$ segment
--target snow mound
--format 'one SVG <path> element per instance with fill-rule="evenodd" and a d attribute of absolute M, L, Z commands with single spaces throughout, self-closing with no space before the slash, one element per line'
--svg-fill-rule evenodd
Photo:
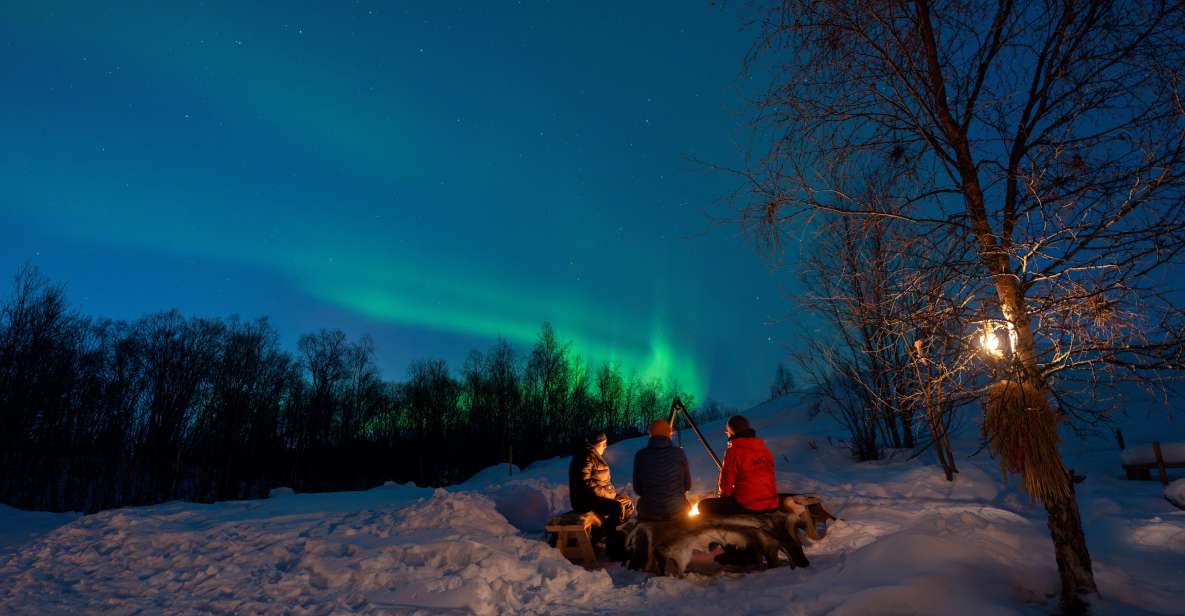
<path fill-rule="evenodd" d="M 240 503 L 203 507 L 181 504 L 103 512 L 69 524 L 24 547 L 0 565 L 0 613 L 94 612 L 207 613 L 404 613 L 419 610 L 463 610 L 474 614 L 545 613 L 552 606 L 571 601 L 586 603 L 612 590 L 612 581 L 604 571 L 592 572 L 573 566 L 543 541 L 525 539 L 496 511 L 492 500 L 477 494 L 440 491 L 405 508 L 253 518 L 244 515 Z"/>
<path fill-rule="evenodd" d="M 893 534 L 850 554 L 838 587 L 820 591 L 816 606 L 835 616 L 886 613 L 933 614 L 1014 614 L 1016 604 L 1030 603 L 1040 604 L 1057 589 L 1057 580 L 1050 555 L 1025 553 L 1041 544 L 1039 527 L 1025 531 L 1025 541 L 1010 540 L 1009 533 L 998 528 L 990 513 L 964 512 L 956 515 L 926 516 L 909 530 Z M 942 529 L 937 535 L 931 531 L 935 526 Z"/>
<path fill-rule="evenodd" d="M 461 484 L 461 487 L 474 488 L 486 487 L 495 484 L 504 482 L 515 478 L 522 473 L 522 469 L 517 466 L 513 466 L 513 475 L 506 463 L 499 463 L 488 467 L 478 472 Z"/>
<path fill-rule="evenodd" d="M 538 533 L 542 531 L 548 519 L 553 515 L 570 509 L 568 486 L 552 484 L 537 478 L 511 481 L 487 488 L 484 492 L 495 504 L 496 509 L 512 525 L 526 533 Z"/>
<path fill-rule="evenodd" d="M 1178 508 L 1185 509 L 1185 479 L 1178 479 L 1165 488 L 1163 496 Z"/>
<path fill-rule="evenodd" d="M 289 487 L 278 487 L 270 490 L 268 497 L 273 499 L 293 496 L 295 493 L 293 489 Z"/>

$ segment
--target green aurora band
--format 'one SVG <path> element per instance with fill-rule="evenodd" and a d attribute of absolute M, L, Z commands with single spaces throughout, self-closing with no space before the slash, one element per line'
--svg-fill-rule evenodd
<path fill-rule="evenodd" d="M 570 353 L 594 364 L 604 361 L 616 363 L 628 377 L 632 372 L 645 379 L 659 379 L 701 399 L 706 385 L 690 353 L 673 345 L 670 332 L 658 308 L 648 321 L 623 314 L 624 307 L 591 300 L 584 289 L 538 291 L 509 279 L 506 274 L 453 265 L 434 259 L 432 264 L 412 262 L 363 237 L 350 241 L 352 222 L 327 218 L 294 225 L 254 220 L 251 211 L 215 198 L 207 201 L 196 195 L 171 195 L 173 207 L 165 210 L 152 205 L 170 200 L 164 190 L 120 200 L 120 206 L 85 196 L 108 193 L 87 188 L 88 183 L 75 176 L 73 184 L 77 189 L 70 200 L 55 205 L 53 214 L 23 199 L 26 219 L 86 241 L 116 235 L 95 230 L 118 229 L 124 246 L 130 244 L 181 257 L 198 257 L 242 263 L 280 274 L 317 299 L 373 319 L 415 327 L 424 327 L 492 340 L 502 337 L 521 348 L 534 343 L 543 322 L 551 322 L 562 342 L 571 342 Z M 202 224 L 190 224 L 185 213 L 202 211 Z M 332 238 L 320 236 L 325 224 L 337 229 Z M 271 229 L 256 239 L 250 230 Z M 648 332 L 643 340 L 636 333 Z"/>
<path fill-rule="evenodd" d="M 45 143 L 43 151 L 26 153 L 48 162 L 54 176 L 26 177 L 12 203 L 26 221 L 84 241 L 136 246 L 182 257 L 201 257 L 257 267 L 283 276 L 312 297 L 376 320 L 467 335 L 492 341 L 499 336 L 522 348 L 535 342 L 542 322 L 551 322 L 561 341 L 571 341 L 570 353 L 594 365 L 602 361 L 616 363 L 624 374 L 659 380 L 702 399 L 707 385 L 690 349 L 675 347 L 660 292 L 648 308 L 634 297 L 628 306 L 580 285 L 543 289 L 530 283 L 531 273 L 481 267 L 434 258 L 429 262 L 409 262 L 407 254 L 435 254 L 405 229 L 399 243 L 375 229 L 364 205 L 302 213 L 299 220 L 283 217 L 227 187 L 216 170 L 191 169 L 176 161 L 148 158 L 115 160 L 109 169 L 97 168 L 71 155 L 68 145 Z M 209 41 L 200 56 L 162 31 L 154 41 L 136 39 L 136 48 L 152 47 L 175 68 L 153 67 L 166 80 L 171 74 L 204 75 L 204 79 L 185 84 L 212 107 L 209 113 L 264 118 L 275 134 L 296 139 L 307 152 L 336 162 L 366 180 L 398 191 L 403 180 L 420 175 L 425 158 L 443 159 L 457 154 L 422 129 L 424 119 L 400 109 L 399 100 L 375 96 L 329 70 L 310 72 L 308 63 L 232 46 L 229 40 Z M 487 146 L 460 159 L 472 199 L 507 171 L 480 164 L 505 154 Z M 95 56 L 132 41 L 94 40 Z M 152 184 L 124 169 L 151 169 Z M 185 179 L 170 186 L 160 176 Z M 128 53 L 111 53 L 111 57 L 137 57 Z M 539 197 L 563 199 L 563 193 Z"/>

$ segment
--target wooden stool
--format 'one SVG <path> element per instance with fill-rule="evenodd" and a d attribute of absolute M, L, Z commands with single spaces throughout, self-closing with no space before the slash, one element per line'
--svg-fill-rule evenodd
<path fill-rule="evenodd" d="M 589 566 L 597 564 L 597 559 L 590 537 L 590 529 L 601 526 L 602 522 L 596 514 L 591 512 L 582 513 L 568 512 L 548 521 L 545 527 L 546 532 L 557 534 L 556 546 L 567 559 L 574 563 Z"/>

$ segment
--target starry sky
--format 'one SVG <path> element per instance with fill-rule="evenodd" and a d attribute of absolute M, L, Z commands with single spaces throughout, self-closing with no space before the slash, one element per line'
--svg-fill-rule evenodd
<path fill-rule="evenodd" d="M 784 274 L 773 273 L 734 226 L 718 222 L 730 212 L 720 202 L 736 182 L 694 161 L 737 164 L 747 135 L 741 61 L 753 38 L 739 7 L 698 1 L 670 3 L 465 2 L 382 3 L 197 2 L 183 3 L 8 3 L 0 20 L 0 136 L 0 271 L 31 263 L 67 288 L 71 302 L 84 313 L 126 319 L 174 306 L 189 315 L 269 317 L 290 349 L 299 335 L 325 326 L 374 337 L 384 376 L 402 379 L 410 360 L 439 356 L 458 369 L 470 349 L 486 349 L 500 335 L 525 352 L 545 320 L 584 358 L 619 362 L 626 372 L 669 378 L 700 396 L 742 406 L 762 399 L 796 332 L 782 318 L 790 310 Z"/>

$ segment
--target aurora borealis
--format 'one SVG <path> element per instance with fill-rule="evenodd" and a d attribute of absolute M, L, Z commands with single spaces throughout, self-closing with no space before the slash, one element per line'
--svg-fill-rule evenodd
<path fill-rule="evenodd" d="M 273 3 L 137 3 L 113 7 L 49 2 L 6 7 L 1 25 L 5 95 L 0 98 L 2 275 L 29 261 L 68 287 L 70 297 L 88 314 L 125 318 L 175 306 L 186 313 L 268 315 L 286 338 L 323 326 L 374 337 L 384 374 L 398 379 L 411 359 L 440 356 L 458 367 L 470 348 L 484 349 L 499 335 L 524 350 L 548 320 L 582 357 L 618 361 L 628 371 L 675 380 L 695 394 L 741 405 L 761 399 L 793 329 L 767 323 L 789 309 L 775 278 L 733 227 L 715 222 L 727 213 L 718 202 L 736 182 L 690 160 L 735 163 L 744 120 L 737 76 L 752 35 L 734 13 L 708 4 L 562 6 L 558 3 L 330 3 L 320 6 Z"/>

